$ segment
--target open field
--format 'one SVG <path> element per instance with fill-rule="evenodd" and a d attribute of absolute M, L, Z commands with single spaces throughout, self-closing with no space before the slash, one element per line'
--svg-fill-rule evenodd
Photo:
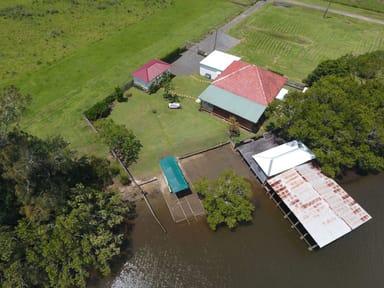
<path fill-rule="evenodd" d="M 384 12 L 384 1 L 382 0 L 335 0 L 331 1 L 334 2 L 350 6 L 369 10 L 376 11 Z M 329 1 L 323 0 L 324 1 L 328 2 Z"/>
<path fill-rule="evenodd" d="M 236 55 L 242 56 L 244 60 L 266 67 L 284 74 L 293 80 L 301 81 L 310 72 L 323 60 L 339 57 L 348 53 L 359 54 L 379 49 L 384 49 L 384 26 L 365 22 L 342 16 L 330 14 L 326 19 L 322 19 L 323 12 L 296 6 L 289 8 L 279 7 L 267 4 L 258 12 L 248 18 L 230 30 L 230 35 L 241 39 L 241 43 L 229 51 Z"/>
<path fill-rule="evenodd" d="M 82 118 L 82 112 L 101 99 L 112 92 L 116 86 L 122 85 L 130 80 L 130 73 L 151 58 L 164 56 L 172 50 L 190 40 L 195 39 L 242 11 L 244 7 L 225 0 L 215 0 L 211 1 L 197 0 L 193 1 L 175 1 L 175 5 L 170 5 L 157 11 L 150 16 L 97 42 L 81 47 L 64 59 L 59 60 L 32 73 L 26 73 L 17 77 L 12 83 L 21 88 L 23 92 L 31 94 L 33 100 L 22 120 L 21 127 L 36 136 L 61 135 L 70 142 L 72 147 L 85 153 L 93 153 L 101 156 L 105 155 L 106 149 L 97 143 L 95 137 Z"/>
<path fill-rule="evenodd" d="M 122 124 L 133 130 L 135 134 L 142 143 L 143 147 L 139 157 L 138 163 L 132 165 L 132 170 L 135 175 L 143 177 L 150 176 L 160 171 L 159 160 L 164 157 L 173 155 L 178 156 L 204 149 L 228 141 L 227 130 L 227 124 L 222 120 L 203 112 L 198 112 L 199 104 L 195 103 L 194 99 L 180 97 L 180 102 L 183 109 L 173 110 L 167 108 L 167 102 L 162 96 L 164 90 L 160 90 L 155 94 L 149 95 L 133 88 L 130 91 L 134 94 L 126 103 L 118 103 L 115 107 L 110 117 L 117 123 Z M 192 77 L 179 77 L 174 79 L 175 91 L 196 91 L 195 99 L 208 84 L 192 80 Z M 242 131 L 244 137 L 249 137 L 252 135 Z M 185 89 L 186 85 L 195 87 L 191 89 Z"/>
<path fill-rule="evenodd" d="M 373 10 L 368 8 L 364 8 L 365 1 L 355 2 L 357 1 L 347 1 L 349 0 L 344 1 L 342 0 L 338 1 L 334 0 L 336 1 L 331 1 L 330 9 L 338 10 L 356 14 L 363 16 L 377 19 L 384 20 L 384 2 L 383 0 L 381 6 L 376 7 L 378 8 Z M 296 0 L 300 2 L 317 5 L 318 6 L 322 6 L 326 8 L 330 2 L 325 0 Z M 359 3 L 360 6 L 352 4 L 352 5 L 346 2 L 356 3 L 355 4 Z"/>
<path fill-rule="evenodd" d="M 0 42 L 0 76 L 1 82 L 14 80 L 21 74 L 34 71 L 43 67 L 48 66 L 92 42 L 99 41 L 110 34 L 127 28 L 146 16 L 150 15 L 170 4 L 158 5 L 155 0 L 149 1 L 145 6 L 144 1 L 121 0 L 117 1 L 87 1 L 83 0 L 71 1 L 49 1 L 1 0 L 0 5 L 0 39 L 8 39 Z"/>

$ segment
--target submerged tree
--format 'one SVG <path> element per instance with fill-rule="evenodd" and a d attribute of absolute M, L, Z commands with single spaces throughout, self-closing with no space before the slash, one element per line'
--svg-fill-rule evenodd
<path fill-rule="evenodd" d="M 216 230 L 218 225 L 225 224 L 231 229 L 237 227 L 240 223 L 252 221 L 252 214 L 254 210 L 254 206 L 249 200 L 251 192 L 249 183 L 245 181 L 245 179 L 239 176 L 236 176 L 234 171 L 228 170 L 223 173 L 216 181 L 210 182 L 205 178 L 195 184 L 194 188 L 203 198 L 203 205 L 207 213 L 207 221 L 211 230 Z"/>

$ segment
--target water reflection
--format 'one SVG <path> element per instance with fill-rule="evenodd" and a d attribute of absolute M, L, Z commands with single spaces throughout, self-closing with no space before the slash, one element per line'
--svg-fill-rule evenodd
<path fill-rule="evenodd" d="M 382 208 L 384 203 L 384 193 L 383 188 L 384 174 L 357 178 L 346 181 L 341 185 L 374 217 L 374 219 L 328 246 L 316 252 L 308 252 L 305 245 L 274 205 L 258 187 L 255 192 L 255 200 L 258 204 L 252 225 L 241 227 L 234 232 L 222 229 L 214 233 L 210 231 L 204 222 L 197 222 L 190 224 L 174 224 L 161 197 L 151 200 L 169 232 L 165 235 L 150 216 L 142 204 L 138 205 L 139 216 L 133 232 L 133 257 L 127 261 L 119 274 L 114 279 L 99 287 L 112 287 L 116 288 L 129 287 L 252 287 L 355 287 L 384 287 L 382 272 L 384 265 L 384 212 Z"/>

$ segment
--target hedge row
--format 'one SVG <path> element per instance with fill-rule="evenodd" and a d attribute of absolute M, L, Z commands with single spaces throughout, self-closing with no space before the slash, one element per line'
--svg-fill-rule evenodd
<path fill-rule="evenodd" d="M 89 120 L 94 121 L 101 118 L 105 118 L 109 116 L 112 110 L 112 105 L 115 100 L 119 102 L 126 102 L 127 98 L 125 97 L 121 88 L 117 87 L 114 93 L 108 96 L 102 100 L 93 105 L 93 106 L 84 112 L 85 115 Z"/>

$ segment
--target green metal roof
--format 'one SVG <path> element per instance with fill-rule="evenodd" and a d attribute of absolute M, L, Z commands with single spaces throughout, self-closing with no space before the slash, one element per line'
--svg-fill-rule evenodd
<path fill-rule="evenodd" d="M 181 170 L 177 163 L 175 157 L 168 157 L 160 160 L 160 165 L 168 183 L 168 185 L 172 193 L 177 193 L 185 190 L 189 188 L 188 184 L 185 179 Z"/>
<path fill-rule="evenodd" d="M 253 123 L 257 123 L 259 119 L 265 111 L 266 106 L 261 105 L 243 97 L 237 95 L 213 85 L 211 85 L 205 89 L 199 97 L 203 101 L 207 102 L 222 109 L 232 113 L 245 119 Z"/>

